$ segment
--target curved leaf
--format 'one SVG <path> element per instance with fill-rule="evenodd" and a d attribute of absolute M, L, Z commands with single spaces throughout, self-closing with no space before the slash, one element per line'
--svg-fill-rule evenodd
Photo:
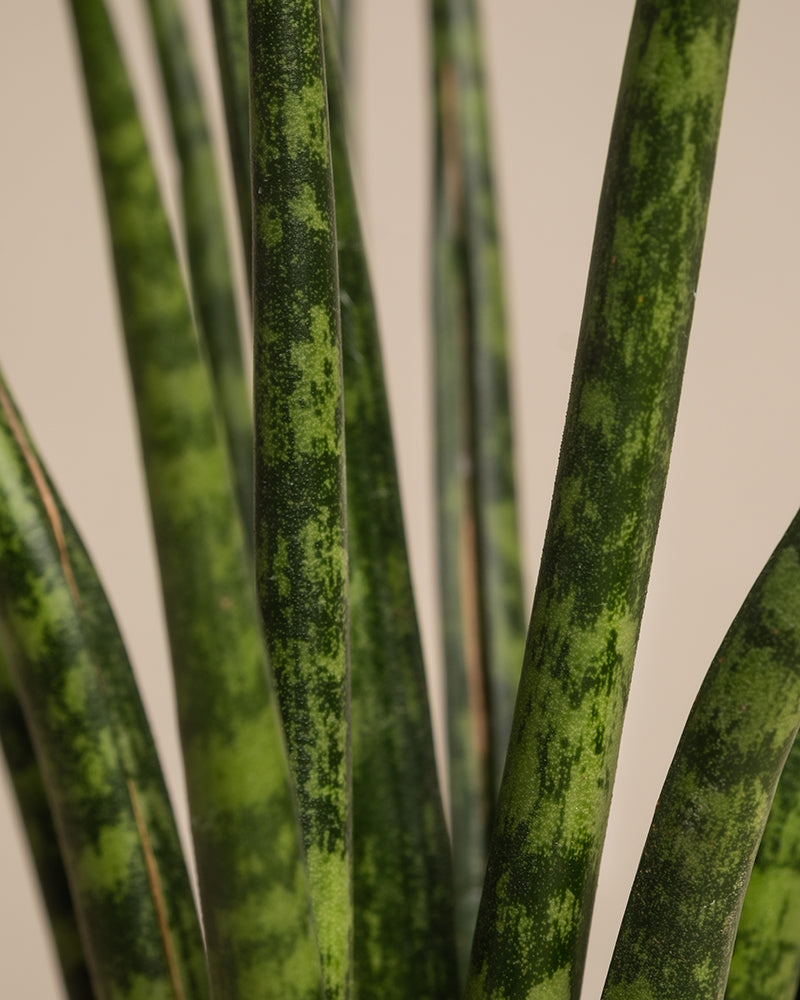
<path fill-rule="evenodd" d="M 635 997 L 717 999 L 723 996 L 742 900 L 779 777 L 800 723 L 800 517 L 798 513 L 752 588 L 717 653 L 694 704 L 663 787 L 624 916 L 603 996 L 605 1000 L 628 1000 Z"/>
<path fill-rule="evenodd" d="M 96 602 L 99 584 L 46 477 L 8 393 L 0 381 L 0 630 L 52 811 L 96 995 L 132 997 L 145 990 L 148 996 L 168 998 L 208 995 L 203 944 L 184 861 L 154 746 L 116 626 L 105 602 Z"/>
<path fill-rule="evenodd" d="M 319 996 L 319 964 L 309 910 L 308 889 L 283 741 L 273 701 L 242 524 L 235 503 L 222 435 L 217 420 L 210 378 L 195 335 L 188 302 L 133 99 L 107 15 L 100 0 L 72 0 L 103 183 L 165 604 L 213 996 L 247 996 L 256 983 L 268 985 L 271 995 L 294 998 Z"/>
<path fill-rule="evenodd" d="M 639 0 L 634 12 L 610 144 L 562 447 L 532 614 L 514 720 L 471 961 L 468 997 L 494 998 L 511 993 L 541 1000 L 578 996 L 624 714 L 667 473 L 698 276 L 736 9 L 735 0 Z"/>

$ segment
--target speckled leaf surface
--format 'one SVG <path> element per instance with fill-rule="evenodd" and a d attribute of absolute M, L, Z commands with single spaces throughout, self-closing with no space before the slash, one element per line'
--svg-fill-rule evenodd
<path fill-rule="evenodd" d="M 95 996 L 81 940 L 71 893 L 41 772 L 36 758 L 29 731 L 11 675 L 9 665 L 0 642 L 0 742 L 42 895 L 68 1000 L 94 1000 Z"/>
<path fill-rule="evenodd" d="M 662 791 L 627 906 L 603 995 L 605 1000 L 653 997 L 665 1000 L 722 1000 L 738 919 L 749 875 L 780 774 L 800 723 L 800 517 L 798 513 L 754 585 L 714 659 L 693 706 Z"/>
<path fill-rule="evenodd" d="M 471 962 L 468 997 L 564 1000 L 579 994 L 586 943 L 624 713 L 666 477 L 697 282 L 736 8 L 731 0 L 639 0 L 634 13 L 611 138 L 562 448 L 527 642 L 525 659 Z"/>
<path fill-rule="evenodd" d="M 221 428 L 217 420 L 210 378 L 195 334 L 189 306 L 130 89 L 103 6 L 98 0 L 74 0 L 73 6 L 103 181 L 128 358 L 135 399 L 167 620 L 213 997 L 239 998 L 267 989 L 272 997 L 319 997 L 319 965 L 309 909 L 308 889 L 285 750 L 273 700 L 241 520 L 235 502 Z"/>
<path fill-rule="evenodd" d="M 795 1000 L 800 979 L 800 744 L 795 740 L 781 775 L 749 881 L 739 922 L 725 995 L 728 1000 Z"/>
<path fill-rule="evenodd" d="M 354 923 L 354 976 L 357 995 L 388 1000 L 455 997 L 458 992 L 455 964 L 450 849 L 439 790 L 421 645 L 411 583 L 377 324 L 350 170 L 335 42 L 337 37 L 327 3 L 325 43 L 336 204 L 345 400 L 352 696 Z"/>
<path fill-rule="evenodd" d="M 253 275 L 256 514 L 256 572 L 258 595 L 296 785 L 327 996 L 332 1000 L 348 996 L 352 977 L 352 893 L 348 633 L 342 376 L 334 199 L 319 4 L 317 0 L 250 0 L 248 14 L 251 67 L 251 157 L 254 246 Z"/>
<path fill-rule="evenodd" d="M 94 600 L 99 584 L 55 495 L 5 387 L 0 382 L 0 627 L 5 651 L 33 744 L 56 828 L 94 990 L 97 998 L 178 998 L 208 995 L 202 938 L 177 833 L 152 740 L 114 621 L 107 606 Z"/>

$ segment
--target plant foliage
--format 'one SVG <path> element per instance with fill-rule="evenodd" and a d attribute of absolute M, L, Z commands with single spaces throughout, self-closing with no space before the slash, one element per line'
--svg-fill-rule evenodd
<path fill-rule="evenodd" d="M 435 138 L 431 256 L 441 599 L 449 714 L 449 834 L 436 770 L 430 710 L 408 560 L 377 320 L 349 155 L 354 10 L 321 0 L 213 0 L 212 7 L 251 313 L 241 337 L 216 160 L 180 3 L 150 0 L 145 5 L 169 114 L 182 205 L 178 232 L 170 226 L 127 70 L 104 0 L 69 0 L 103 195 L 160 573 L 191 822 L 192 857 L 186 861 L 132 668 L 100 581 L 4 381 L 0 381 L 0 739 L 29 840 L 70 1000 L 110 998 L 473 998 L 552 1000 L 578 998 L 623 723 L 663 499 L 692 320 L 736 17 L 737 0 L 636 0 L 610 142 L 551 513 L 525 640 L 502 269 L 479 14 L 474 0 L 430 0 L 431 118 Z M 800 970 L 795 736 L 800 722 L 800 526 L 796 516 L 747 596 L 706 675 L 662 791 L 607 977 L 605 1000 L 795 996 Z M 242 343 L 254 357 L 251 406 Z"/>

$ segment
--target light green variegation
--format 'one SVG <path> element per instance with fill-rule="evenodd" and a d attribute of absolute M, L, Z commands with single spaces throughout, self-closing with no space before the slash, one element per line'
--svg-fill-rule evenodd
<path fill-rule="evenodd" d="M 423 661 L 410 575 L 377 324 L 350 169 L 335 41 L 337 36 L 329 3 L 325 3 L 325 43 L 336 207 L 348 466 L 347 488 L 352 696 L 354 921 L 354 975 L 357 994 L 390 1000 L 455 997 L 457 993 L 450 852 L 437 775 Z"/>
<path fill-rule="evenodd" d="M 342 377 L 335 214 L 319 0 L 249 0 L 248 15 L 251 74 L 251 148 L 254 255 L 253 286 L 256 514 L 256 573 L 258 596 L 298 797 L 300 816 L 328 1000 L 345 1000 L 352 983 L 352 837 L 347 575 Z"/>
<path fill-rule="evenodd" d="M 99 585 L 76 535 L 49 482 L 8 392 L 0 379 L 0 638 L 15 690 L 5 685 L 4 703 L 16 712 L 17 748 L 26 756 L 26 786 L 21 801 L 24 816 L 37 825 L 34 852 L 53 921 L 70 996 L 135 998 L 143 989 L 154 998 L 207 995 L 203 944 L 183 856 L 155 750 L 130 669 L 111 611 L 98 597 Z M 40 840 L 56 829 L 63 870 L 54 856 L 57 844 Z M 3 744 L 7 756 L 13 735 L 5 718 Z M 84 953 L 92 987 L 85 981 Z M 82 941 L 75 941 L 76 921 Z"/>
<path fill-rule="evenodd" d="M 178 0 L 147 0 L 180 170 L 180 185 L 183 227 L 190 274 L 190 285 L 197 327 L 209 360 L 215 395 L 230 457 L 237 498 L 247 536 L 252 545 L 253 514 L 252 422 L 234 294 L 234 287 L 214 151 Z"/>
<path fill-rule="evenodd" d="M 727 1000 L 794 1000 L 800 980 L 800 744 L 795 740 L 782 772 L 749 880 L 737 931 L 725 996 Z M 789 584 L 787 579 L 781 582 L 781 591 Z"/>
<path fill-rule="evenodd" d="M 145 0 L 168 109 L 174 159 L 163 174 L 181 205 L 177 255 L 105 0 L 70 0 L 99 166 L 168 626 L 202 926 L 135 679 L 99 578 L 0 379 L 0 740 L 29 838 L 70 1000 L 457 1000 L 578 1000 L 620 736 L 662 501 L 694 304 L 737 0 L 636 0 L 608 156 L 564 436 L 527 641 L 524 645 L 502 279 L 477 0 L 429 0 L 434 187 L 431 247 L 442 623 L 448 678 L 451 841 L 444 821 L 373 298 L 356 206 L 340 74 L 355 65 L 353 3 L 329 0 L 209 0 L 251 298 L 255 417 L 250 413 L 208 117 L 186 37 L 184 0 Z M 788 752 L 800 724 L 800 513 L 760 575 L 722 644 L 691 713 L 653 821 L 612 961 L 603 1000 L 796 1000 L 800 975 L 800 751 Z M 45 332 L 13 329 L 6 338 L 33 336 L 47 365 Z M 538 135 L 536 94 L 520 127 Z M 553 339 L 529 321 L 522 337 Z M 386 126 L 405 127 L 387 105 Z M 94 362 L 70 339 L 81 365 Z"/>
<path fill-rule="evenodd" d="M 96 995 L 91 982 L 63 860 L 43 780 L 35 755 L 29 730 L 12 679 L 7 659 L 0 643 L 0 740 L 44 901 L 68 1000 L 95 1000 Z"/>
<path fill-rule="evenodd" d="M 527 641 L 523 671 L 472 954 L 467 996 L 472 1000 L 519 996 L 558 1000 L 578 996 L 623 719 L 666 478 L 696 288 L 737 3 L 714 0 L 639 0 L 635 8 L 612 132 L 561 453 Z"/>
<path fill-rule="evenodd" d="M 319 971 L 293 799 L 260 631 L 242 522 L 237 509 L 209 375 L 196 336 L 183 283 L 130 90 L 101 0 L 75 0 L 73 7 L 98 150 L 157 548 L 172 659 L 206 940 L 212 996 L 247 996 L 256 981 L 270 983 L 275 996 L 308 997 L 319 995 Z"/>
<path fill-rule="evenodd" d="M 800 725 L 800 517 L 798 513 L 762 571 L 722 643 L 693 706 L 659 800 L 623 921 L 603 994 L 604 1000 L 624 1000 L 630 996 L 689 997 L 707 1000 L 723 999 L 736 928 L 750 872 L 780 773 Z M 780 971 L 779 954 L 762 949 L 761 956 L 772 960 L 747 996 L 757 996 Z M 786 831 L 788 846 L 793 840 L 791 826 Z M 794 996 L 790 986 L 782 995 Z M 778 951 L 780 938 L 771 942 Z M 760 995 L 778 996 L 775 990 Z"/>

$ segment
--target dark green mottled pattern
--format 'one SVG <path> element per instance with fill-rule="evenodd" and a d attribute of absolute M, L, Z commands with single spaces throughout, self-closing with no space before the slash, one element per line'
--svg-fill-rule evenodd
<path fill-rule="evenodd" d="M 99 585 L 44 474 L 5 388 L 0 384 L 0 630 L 52 810 L 96 997 L 181 999 L 208 995 L 202 939 L 177 833 L 154 748 L 119 636 L 107 605 L 94 602 Z"/>
<path fill-rule="evenodd" d="M 4 652 L 0 647 L 0 740 L 43 897 L 68 1000 L 94 1000 L 95 996 L 84 954 L 71 895 L 50 808 L 28 729 L 12 680 Z"/>
<path fill-rule="evenodd" d="M 736 9 L 734 0 L 639 0 L 634 13 L 610 145 L 566 425 L 524 663 L 472 959 L 468 996 L 474 999 L 526 996 L 527 1000 L 561 1000 L 578 995 L 623 718 L 666 477 L 697 280 Z"/>
<path fill-rule="evenodd" d="M 351 977 L 352 898 L 346 535 L 345 524 L 343 411 L 336 237 L 319 0 L 251 0 L 248 7 L 251 64 L 251 131 L 253 186 L 256 463 L 256 562 L 258 594 L 298 795 L 327 995 L 340 1000 L 349 994 Z"/>
<path fill-rule="evenodd" d="M 796 740 L 784 766 L 749 881 L 737 932 L 725 996 L 727 1000 L 794 1000 L 800 978 L 800 743 Z"/>
<path fill-rule="evenodd" d="M 603 997 L 608 1000 L 722 1000 L 738 918 L 748 879 L 779 776 L 800 722 L 800 517 L 798 513 L 754 585 L 716 655 L 693 706 L 658 803 L 620 931 Z"/>
<path fill-rule="evenodd" d="M 178 0 L 146 0 L 154 33 L 160 69 L 167 97 L 173 136 L 179 164 L 183 222 L 196 320 L 210 363 L 216 397 L 232 462 L 237 497 L 247 534 L 251 537 L 253 517 L 252 423 L 234 295 L 233 281 L 220 191 L 214 153 Z"/>
<path fill-rule="evenodd" d="M 353 795 L 354 934 L 355 989 L 359 997 L 397 1000 L 453 998 L 458 994 L 454 944 L 450 851 L 437 777 L 425 675 L 411 583 L 375 311 L 350 172 L 332 18 L 326 17 L 324 24 L 338 240 L 347 450 L 347 494 L 351 632 Z"/>
<path fill-rule="evenodd" d="M 484 870 L 488 830 L 501 776 L 524 647 L 524 617 L 514 484 L 504 309 L 478 17 L 472 0 L 434 0 L 432 6 L 434 71 L 436 103 L 436 249 L 434 273 L 437 403 L 437 445 L 440 495 L 441 579 L 445 615 L 452 810 L 459 946 L 466 967 Z"/>
<path fill-rule="evenodd" d="M 104 9 L 98 0 L 74 0 L 74 10 L 98 149 L 159 560 L 172 659 L 213 996 L 230 1000 L 264 994 L 293 999 L 319 997 L 318 955 L 310 922 L 308 893 L 284 748 L 271 692 L 243 532 L 230 481 L 228 464 L 216 416 L 209 374 L 200 355 L 187 300 L 129 86 Z"/>
<path fill-rule="evenodd" d="M 248 281 L 251 279 L 251 255 L 252 245 L 250 185 L 249 86 L 249 64 L 247 42 L 247 13 L 246 0 L 210 0 L 229 143 Z"/>

